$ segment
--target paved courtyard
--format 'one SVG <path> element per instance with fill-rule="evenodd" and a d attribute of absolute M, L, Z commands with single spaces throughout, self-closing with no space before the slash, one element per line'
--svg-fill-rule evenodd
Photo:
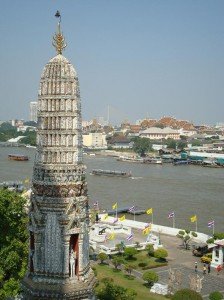
<path fill-rule="evenodd" d="M 213 291 L 217 290 L 224 293 L 224 270 L 221 271 L 219 275 L 217 275 L 217 271 L 211 267 L 211 273 L 203 275 L 203 265 L 200 261 L 200 258 L 193 256 L 191 250 L 184 250 L 181 244 L 181 240 L 176 237 L 167 236 L 165 235 L 161 235 L 161 241 L 164 246 L 168 251 L 169 255 L 168 258 L 169 264 L 167 267 L 157 268 L 156 271 L 158 274 L 160 279 L 159 280 L 160 283 L 168 283 L 168 273 L 170 268 L 175 270 L 179 270 L 182 274 L 182 288 L 189 288 L 189 275 L 195 275 L 194 267 L 196 260 L 198 264 L 198 272 L 197 272 L 200 277 L 204 277 L 202 281 L 202 288 L 201 293 L 204 299 L 208 299 L 208 295 Z"/>
<path fill-rule="evenodd" d="M 193 256 L 191 251 L 183 249 L 182 245 L 182 241 L 176 237 L 161 234 L 160 237 L 161 242 L 166 250 L 167 250 L 169 255 L 167 259 L 169 263 L 168 266 L 155 269 L 159 276 L 159 283 L 167 284 L 168 282 L 169 272 L 170 268 L 180 271 L 182 275 L 182 285 L 178 288 L 189 288 L 190 276 L 195 274 L 194 266 L 197 260 L 198 266 L 198 270 L 197 274 L 201 277 L 203 277 L 202 284 L 202 288 L 201 293 L 204 299 L 208 299 L 209 294 L 213 291 L 219 291 L 224 293 L 224 269 L 217 276 L 217 271 L 211 267 L 211 273 L 203 275 L 203 265 L 200 261 L 200 258 Z M 117 236 L 117 240 L 109 241 L 105 243 L 111 246 L 121 242 L 121 240 L 125 241 L 125 244 L 138 242 L 142 242 L 146 240 L 146 236 L 142 235 L 141 231 L 137 230 L 133 230 L 134 239 L 129 242 L 126 241 L 126 236 L 124 235 Z M 141 278 L 142 274 L 138 271 L 134 271 L 135 276 Z"/>

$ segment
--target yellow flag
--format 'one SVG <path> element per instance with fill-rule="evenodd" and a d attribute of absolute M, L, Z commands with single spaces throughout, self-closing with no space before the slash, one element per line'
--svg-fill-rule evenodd
<path fill-rule="evenodd" d="M 24 181 L 24 183 L 29 183 L 29 178 L 26 178 Z"/>
<path fill-rule="evenodd" d="M 108 214 L 105 214 L 104 216 L 104 220 L 106 220 L 108 218 Z"/>
<path fill-rule="evenodd" d="M 112 209 L 117 209 L 117 201 L 113 206 L 112 204 Z"/>
<path fill-rule="evenodd" d="M 120 222 L 121 221 L 124 221 L 125 219 L 125 215 L 121 216 L 123 217 L 118 218 Z"/>
<path fill-rule="evenodd" d="M 107 238 L 110 240 L 113 240 L 115 237 L 115 233 L 114 233 L 110 234 L 111 235 Z"/>
<path fill-rule="evenodd" d="M 197 220 L 197 216 L 195 215 L 191 217 L 190 220 L 192 222 L 196 222 Z"/>
<path fill-rule="evenodd" d="M 149 234 L 150 230 L 151 232 L 151 227 L 145 227 L 147 228 L 143 229 L 142 233 L 145 235 Z"/>
<path fill-rule="evenodd" d="M 147 210 L 146 213 L 148 214 L 152 214 L 153 213 L 153 209 L 151 208 Z"/>

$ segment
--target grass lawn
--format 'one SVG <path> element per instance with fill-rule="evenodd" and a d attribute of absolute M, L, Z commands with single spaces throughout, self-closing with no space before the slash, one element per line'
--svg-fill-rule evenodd
<path fill-rule="evenodd" d="M 161 300 L 168 299 L 162 296 L 153 294 L 149 292 L 149 288 L 145 287 L 143 282 L 138 279 L 134 278 L 135 279 L 129 279 L 124 276 L 125 274 L 121 271 L 116 272 L 116 271 L 107 265 L 96 264 L 94 267 L 97 271 L 97 277 L 99 281 L 103 278 L 107 277 L 112 278 L 113 278 L 114 283 L 121 286 L 125 288 L 130 288 L 136 291 L 137 293 L 136 300 Z"/>
<path fill-rule="evenodd" d="M 140 268 L 139 263 L 145 263 L 150 270 L 151 266 L 153 268 L 159 267 L 160 266 L 167 265 L 167 263 L 162 262 L 157 259 L 153 257 L 148 256 L 147 251 L 140 251 L 133 257 L 134 258 L 129 260 L 124 256 L 120 255 L 119 258 L 120 256 L 123 260 L 123 263 L 126 264 L 126 263 L 132 265 L 134 269 L 144 272 L 145 271 L 141 266 Z"/>

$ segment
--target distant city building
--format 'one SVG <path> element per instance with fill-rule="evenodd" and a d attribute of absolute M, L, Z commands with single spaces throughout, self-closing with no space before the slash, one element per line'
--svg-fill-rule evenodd
<path fill-rule="evenodd" d="M 83 145 L 84 147 L 95 148 L 105 148 L 107 147 L 106 134 L 100 132 L 97 132 L 93 133 L 83 134 Z"/>
<path fill-rule="evenodd" d="M 14 127 L 19 127 L 24 125 L 24 120 L 23 119 L 19 120 L 17 119 L 14 119 L 10 120 L 11 125 Z"/>
<path fill-rule="evenodd" d="M 38 102 L 30 102 L 30 121 L 38 122 L 37 121 L 37 114 L 38 106 Z"/>
<path fill-rule="evenodd" d="M 222 122 L 220 122 L 216 124 L 215 128 L 218 128 L 224 130 L 224 123 Z"/>
<path fill-rule="evenodd" d="M 97 132 L 102 131 L 102 127 L 101 124 L 98 123 L 97 119 L 94 119 L 90 121 L 82 121 L 82 129 L 84 133 L 95 132 Z"/>
<path fill-rule="evenodd" d="M 166 139 L 170 138 L 176 140 L 180 139 L 180 134 L 178 131 L 168 127 L 162 129 L 160 128 L 155 127 L 151 127 L 141 132 L 139 136 L 142 137 L 148 138 L 154 140 Z"/>
<path fill-rule="evenodd" d="M 106 118 L 102 117 L 97 117 L 96 119 L 98 123 L 102 126 L 104 126 L 108 125 L 108 121 L 104 119 Z"/>
<path fill-rule="evenodd" d="M 196 134 L 197 132 L 195 129 L 193 130 L 194 129 L 190 130 L 185 130 L 182 128 L 178 130 L 181 136 L 185 136 L 190 137 Z"/>
<path fill-rule="evenodd" d="M 17 132 L 21 132 L 32 131 L 36 131 L 36 127 L 32 126 L 18 126 L 17 128 Z"/>
<path fill-rule="evenodd" d="M 132 148 L 133 144 L 133 142 L 129 139 L 126 137 L 122 135 L 118 135 L 120 136 L 115 136 L 110 139 L 110 141 L 108 141 L 108 146 L 112 146 L 111 147 L 119 149 Z"/>
<path fill-rule="evenodd" d="M 15 127 L 16 125 L 17 120 L 15 119 L 11 120 L 10 121 L 12 126 Z"/>
<path fill-rule="evenodd" d="M 156 151 L 162 150 L 163 149 L 167 149 L 167 145 L 163 144 L 152 144 L 152 149 Z"/>

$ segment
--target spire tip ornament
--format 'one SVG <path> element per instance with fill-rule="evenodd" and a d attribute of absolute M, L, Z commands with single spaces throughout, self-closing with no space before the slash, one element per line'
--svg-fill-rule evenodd
<path fill-rule="evenodd" d="M 57 52 L 57 54 L 62 54 L 63 48 L 64 50 L 67 45 L 66 45 L 64 37 L 62 33 L 61 32 L 60 23 L 61 25 L 61 15 L 59 11 L 57 9 L 57 11 L 55 15 L 56 18 L 59 18 L 58 27 L 58 32 L 53 36 L 53 40 L 52 44 L 55 48 Z"/>

